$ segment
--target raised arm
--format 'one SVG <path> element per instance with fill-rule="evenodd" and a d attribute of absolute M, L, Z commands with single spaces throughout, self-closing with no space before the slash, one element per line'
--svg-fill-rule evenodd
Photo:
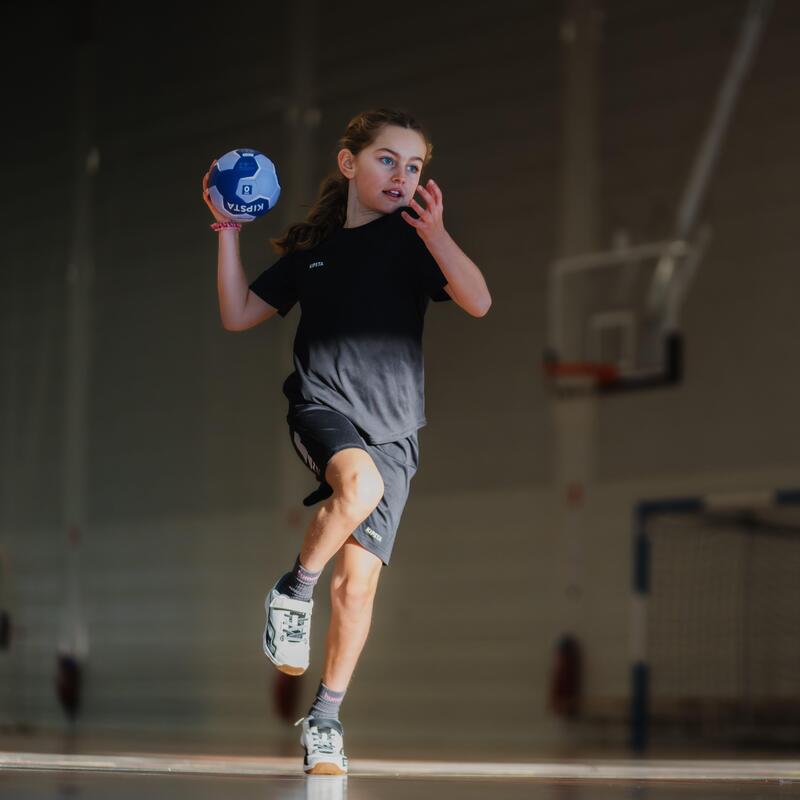
<path fill-rule="evenodd" d="M 408 204 L 418 215 L 418 219 L 414 219 L 405 211 L 401 211 L 401 217 L 415 228 L 447 280 L 444 290 L 450 295 L 454 302 L 472 316 L 477 317 L 485 316 L 491 306 L 492 299 L 485 280 L 479 268 L 461 249 L 445 229 L 443 221 L 443 196 L 440 188 L 433 180 L 429 180 L 426 188 L 419 184 L 417 190 L 427 205 L 423 208 L 413 197 Z"/>
<path fill-rule="evenodd" d="M 275 315 L 278 311 L 250 290 L 241 262 L 239 251 L 239 231 L 234 228 L 229 228 L 218 231 L 219 243 L 217 283 L 221 321 L 225 329 L 231 331 L 242 331 L 253 327 Z"/>
<path fill-rule="evenodd" d="M 221 320 L 224 328 L 231 331 L 242 331 L 253 327 L 275 315 L 278 311 L 252 292 L 249 287 L 241 261 L 239 249 L 239 231 L 234 228 L 227 228 L 219 231 L 218 265 L 217 280 Z M 209 173 L 215 162 L 214 161 L 203 179 L 203 199 L 217 221 L 225 221 L 231 219 L 218 212 L 209 199 L 207 185 Z"/>

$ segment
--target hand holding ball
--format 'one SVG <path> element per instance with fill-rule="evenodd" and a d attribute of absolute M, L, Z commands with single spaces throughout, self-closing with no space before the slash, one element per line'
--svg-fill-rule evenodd
<path fill-rule="evenodd" d="M 274 165 L 266 156 L 256 150 L 240 148 L 227 153 L 212 163 L 210 170 L 203 178 L 203 197 L 217 221 L 233 220 L 239 222 L 249 222 L 269 212 L 276 204 L 281 191 Z"/>

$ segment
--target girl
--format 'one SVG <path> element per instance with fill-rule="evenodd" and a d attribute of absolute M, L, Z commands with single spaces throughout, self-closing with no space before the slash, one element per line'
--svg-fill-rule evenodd
<path fill-rule="evenodd" d="M 418 429 L 426 424 L 424 413 L 422 339 L 424 317 L 429 300 L 454 302 L 475 318 L 486 314 L 492 301 L 481 271 L 463 252 L 443 227 L 443 194 L 433 180 L 419 186 L 421 171 L 431 158 L 432 147 L 417 121 L 404 112 L 378 108 L 352 118 L 339 143 L 338 170 L 325 179 L 305 222 L 295 224 L 271 244 L 282 257 L 248 286 L 239 256 L 238 237 L 240 226 L 215 210 L 207 195 L 208 172 L 203 180 L 203 196 L 217 222 L 211 226 L 219 233 L 218 288 L 222 324 L 226 330 L 244 331 L 300 303 L 301 314 L 294 343 L 294 371 L 282 386 L 289 403 L 287 421 L 294 448 L 321 485 L 302 502 L 309 506 L 324 500 L 311 522 L 293 568 L 276 582 L 265 601 L 264 653 L 279 670 L 298 676 L 308 667 L 313 590 L 327 562 L 336 555 L 331 585 L 331 614 L 323 672 L 315 701 L 301 722 L 306 773 L 345 774 L 347 767 L 338 712 L 370 627 L 373 602 L 382 565 L 388 565 L 396 533 L 418 462 Z M 424 207 L 413 198 L 419 192 Z"/>

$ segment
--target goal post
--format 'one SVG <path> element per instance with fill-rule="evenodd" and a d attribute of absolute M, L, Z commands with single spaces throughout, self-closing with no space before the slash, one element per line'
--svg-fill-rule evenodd
<path fill-rule="evenodd" d="M 741 493 L 677 497 L 640 501 L 634 509 L 631 641 L 630 745 L 635 752 L 644 752 L 656 732 L 680 736 L 683 743 L 693 740 L 743 745 L 787 738 L 796 742 L 800 731 L 800 568 L 800 488 Z"/>

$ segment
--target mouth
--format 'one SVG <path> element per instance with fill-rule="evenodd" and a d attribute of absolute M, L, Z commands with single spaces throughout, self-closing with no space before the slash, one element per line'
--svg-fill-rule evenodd
<path fill-rule="evenodd" d="M 394 200 L 399 200 L 403 198 L 403 193 L 398 190 L 392 189 L 390 190 L 384 190 L 383 194 L 390 198 Z"/>

